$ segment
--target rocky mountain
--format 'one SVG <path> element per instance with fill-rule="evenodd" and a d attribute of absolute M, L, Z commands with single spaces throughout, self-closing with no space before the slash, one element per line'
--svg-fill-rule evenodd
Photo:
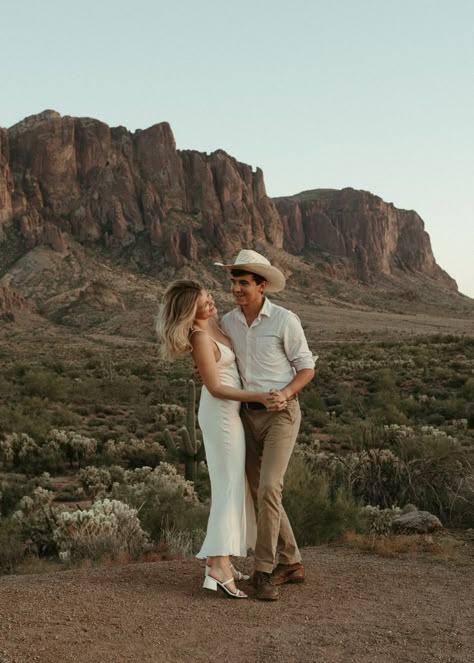
<path fill-rule="evenodd" d="M 393 204 L 384 202 L 381 198 L 365 191 L 357 191 L 351 188 L 340 190 L 321 190 L 309 191 L 289 197 L 273 199 L 284 225 L 284 248 L 291 253 L 298 254 L 311 251 L 343 259 L 352 275 L 363 282 L 371 282 L 382 274 L 396 273 L 401 270 L 413 273 L 421 273 L 438 281 L 448 288 L 457 289 L 455 281 L 438 266 L 433 255 L 429 236 L 424 229 L 424 223 L 416 212 L 397 209 Z"/>
<path fill-rule="evenodd" d="M 282 269 L 296 278 L 303 274 L 300 284 L 327 279 L 377 284 L 381 278 L 410 276 L 410 284 L 417 275 L 436 289 L 457 293 L 456 283 L 436 263 L 424 225 L 417 212 L 400 210 L 367 192 L 352 190 L 317 190 L 274 200 L 267 196 L 262 171 L 241 163 L 221 150 L 209 154 L 177 149 L 170 126 L 164 122 L 132 133 L 123 127 L 112 128 L 95 119 L 67 117 L 49 109 L 0 132 L 0 285 L 13 290 L 50 316 L 71 306 L 126 310 L 131 274 L 158 279 L 181 273 L 205 273 L 214 259 L 231 259 L 242 245 L 266 252 Z"/>
<path fill-rule="evenodd" d="M 60 252 L 66 251 L 65 234 L 87 245 L 100 244 L 116 254 L 125 254 L 145 270 L 167 264 L 178 267 L 209 255 L 230 255 L 240 243 L 268 242 L 278 248 L 282 247 L 282 223 L 274 205 L 266 193 L 261 169 L 254 172 L 250 166 L 240 163 L 221 150 L 209 155 L 192 151 L 178 151 L 169 124 L 162 123 L 132 134 L 123 127 L 111 128 L 101 122 L 87 118 L 62 117 L 54 111 L 45 111 L 1 132 L 0 155 L 0 219 L 5 235 L 8 224 L 14 222 L 26 249 L 43 243 Z"/>

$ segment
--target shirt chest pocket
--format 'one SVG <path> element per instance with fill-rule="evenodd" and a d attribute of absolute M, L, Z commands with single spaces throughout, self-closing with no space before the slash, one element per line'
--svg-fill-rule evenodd
<path fill-rule="evenodd" d="M 256 338 L 256 350 L 257 360 L 261 360 L 263 362 L 274 361 L 281 357 L 282 351 L 282 344 L 280 339 L 276 336 L 269 335 L 267 336 L 260 336 Z"/>

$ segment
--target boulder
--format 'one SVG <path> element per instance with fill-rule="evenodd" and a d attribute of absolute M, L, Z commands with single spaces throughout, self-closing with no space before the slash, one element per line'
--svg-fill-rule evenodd
<path fill-rule="evenodd" d="M 429 512 L 416 510 L 403 513 L 394 519 L 392 523 L 393 532 L 401 532 L 426 534 L 442 528 L 443 526 L 439 518 Z"/>

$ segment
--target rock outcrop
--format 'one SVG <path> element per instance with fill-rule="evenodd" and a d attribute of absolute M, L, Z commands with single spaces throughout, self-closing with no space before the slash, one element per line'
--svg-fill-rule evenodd
<path fill-rule="evenodd" d="M 15 318 L 15 314 L 20 312 L 25 313 L 31 313 L 35 311 L 35 307 L 21 295 L 13 289 L 5 286 L 0 286 L 0 321 L 7 322 L 12 322 Z"/>
<path fill-rule="evenodd" d="M 346 260 L 350 270 L 357 279 L 368 282 L 383 274 L 390 274 L 398 270 L 423 273 L 439 281 L 449 288 L 457 289 L 455 281 L 437 265 L 433 255 L 429 236 L 424 229 L 424 223 L 416 212 L 398 209 L 369 192 L 348 188 L 341 190 L 316 190 L 274 200 L 284 226 L 284 245 L 287 251 L 296 254 L 311 250 Z"/>
<path fill-rule="evenodd" d="M 326 255 L 331 270 L 331 258 L 344 264 L 344 275 L 368 282 L 399 269 L 422 273 L 455 290 L 457 284 L 436 264 L 422 219 L 414 212 L 399 210 L 370 193 L 348 189 L 340 191 L 320 190 L 273 200 L 267 196 L 262 171 L 239 162 L 221 150 L 209 154 L 177 150 L 170 126 L 165 122 L 131 133 L 123 127 L 111 128 L 102 122 L 88 118 L 61 117 L 59 113 L 49 110 L 29 117 L 7 130 L 0 129 L 0 266 L 7 266 L 15 257 L 2 255 L 1 246 L 9 238 L 15 246 L 16 256 L 38 245 L 45 245 L 64 255 L 68 252 L 68 235 L 87 246 L 95 246 L 145 272 L 158 272 L 165 264 L 177 268 L 204 260 L 231 258 L 241 246 L 284 251 L 297 255 Z"/>
<path fill-rule="evenodd" d="M 65 232 L 85 244 L 100 243 L 115 254 L 125 250 L 144 268 L 167 263 L 176 267 L 209 255 L 231 255 L 241 243 L 268 242 L 281 249 L 283 237 L 282 223 L 272 201 L 266 194 L 262 172 L 239 162 L 220 150 L 210 155 L 191 151 L 177 151 L 170 125 L 163 123 L 130 134 L 124 127 L 111 128 L 99 121 L 87 118 L 61 117 L 56 111 L 47 111 L 27 118 L 0 135 L 0 225 L 15 222 L 27 248 L 46 243 L 57 251 L 66 251 Z"/>

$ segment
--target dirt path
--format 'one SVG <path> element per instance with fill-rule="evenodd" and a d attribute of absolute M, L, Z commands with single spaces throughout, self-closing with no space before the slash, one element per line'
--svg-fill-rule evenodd
<path fill-rule="evenodd" d="M 281 601 L 268 604 L 256 600 L 236 601 L 200 589 L 202 569 L 200 563 L 190 560 L 99 568 L 36 576 L 13 576 L 0 578 L 0 663 L 102 663 L 135 662 L 184 663 L 188 662 L 261 663 L 337 662 L 352 663 L 472 663 L 474 659 L 474 559 L 452 562 L 436 561 L 427 557 L 380 558 L 339 548 L 318 547 L 303 551 L 308 577 L 305 585 L 283 587 Z"/>

